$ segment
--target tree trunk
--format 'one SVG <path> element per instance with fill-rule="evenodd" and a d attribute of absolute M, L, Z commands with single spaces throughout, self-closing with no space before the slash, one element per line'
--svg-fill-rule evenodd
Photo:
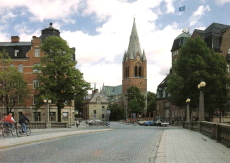
<path fill-rule="evenodd" d="M 58 109 L 58 122 L 61 122 L 61 111 L 62 107 L 58 105 L 57 107 Z"/>

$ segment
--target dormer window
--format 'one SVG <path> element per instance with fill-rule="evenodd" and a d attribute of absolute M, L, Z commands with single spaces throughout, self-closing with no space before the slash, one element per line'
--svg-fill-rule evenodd
<path fill-rule="evenodd" d="M 15 50 L 14 52 L 14 56 L 17 57 L 19 56 L 19 50 Z"/>
<path fill-rule="evenodd" d="M 101 102 L 100 97 L 98 97 L 97 100 L 97 104 L 100 104 Z"/>

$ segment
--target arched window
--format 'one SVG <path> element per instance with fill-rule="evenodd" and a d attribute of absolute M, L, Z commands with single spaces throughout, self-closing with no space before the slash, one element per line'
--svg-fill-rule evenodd
<path fill-rule="evenodd" d="M 19 64 L 18 69 L 19 72 L 23 73 L 23 64 Z"/>
<path fill-rule="evenodd" d="M 143 76 L 142 75 L 141 71 L 142 69 L 140 65 L 139 68 L 139 77 Z"/>
<path fill-rule="evenodd" d="M 136 65 L 135 68 L 135 76 L 138 76 L 138 69 Z"/>
<path fill-rule="evenodd" d="M 134 70 L 134 76 L 137 77 L 141 77 L 142 75 L 142 68 L 140 63 L 136 63 Z"/>
<path fill-rule="evenodd" d="M 125 69 L 125 76 L 126 78 L 129 77 L 129 66 L 126 66 Z"/>

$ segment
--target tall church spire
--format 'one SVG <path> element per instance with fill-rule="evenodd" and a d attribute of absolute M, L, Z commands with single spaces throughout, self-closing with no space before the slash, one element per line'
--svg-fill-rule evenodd
<path fill-rule="evenodd" d="M 130 37 L 129 45 L 127 53 L 128 53 L 128 57 L 129 59 L 133 59 L 136 58 L 137 54 L 139 54 L 142 58 L 142 53 L 139 41 L 139 39 L 136 26 L 135 19 L 136 18 L 134 18 L 132 30 Z"/>

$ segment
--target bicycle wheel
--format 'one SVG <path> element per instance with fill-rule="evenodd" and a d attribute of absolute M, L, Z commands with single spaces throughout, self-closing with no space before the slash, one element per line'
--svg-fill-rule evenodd
<path fill-rule="evenodd" d="M 13 128 L 11 131 L 12 136 L 16 136 L 17 135 L 16 132 L 16 128 Z"/>
<path fill-rule="evenodd" d="M 20 137 L 22 136 L 22 129 L 21 128 L 17 128 L 16 131 L 17 136 Z"/>
<path fill-rule="evenodd" d="M 31 132 L 31 131 L 30 127 L 27 127 L 27 128 L 26 132 L 27 130 L 26 135 L 29 136 L 30 136 Z"/>
<path fill-rule="evenodd" d="M 10 134 L 9 129 L 10 128 L 3 128 L 2 131 L 2 135 L 5 137 L 9 136 L 9 132 Z"/>

